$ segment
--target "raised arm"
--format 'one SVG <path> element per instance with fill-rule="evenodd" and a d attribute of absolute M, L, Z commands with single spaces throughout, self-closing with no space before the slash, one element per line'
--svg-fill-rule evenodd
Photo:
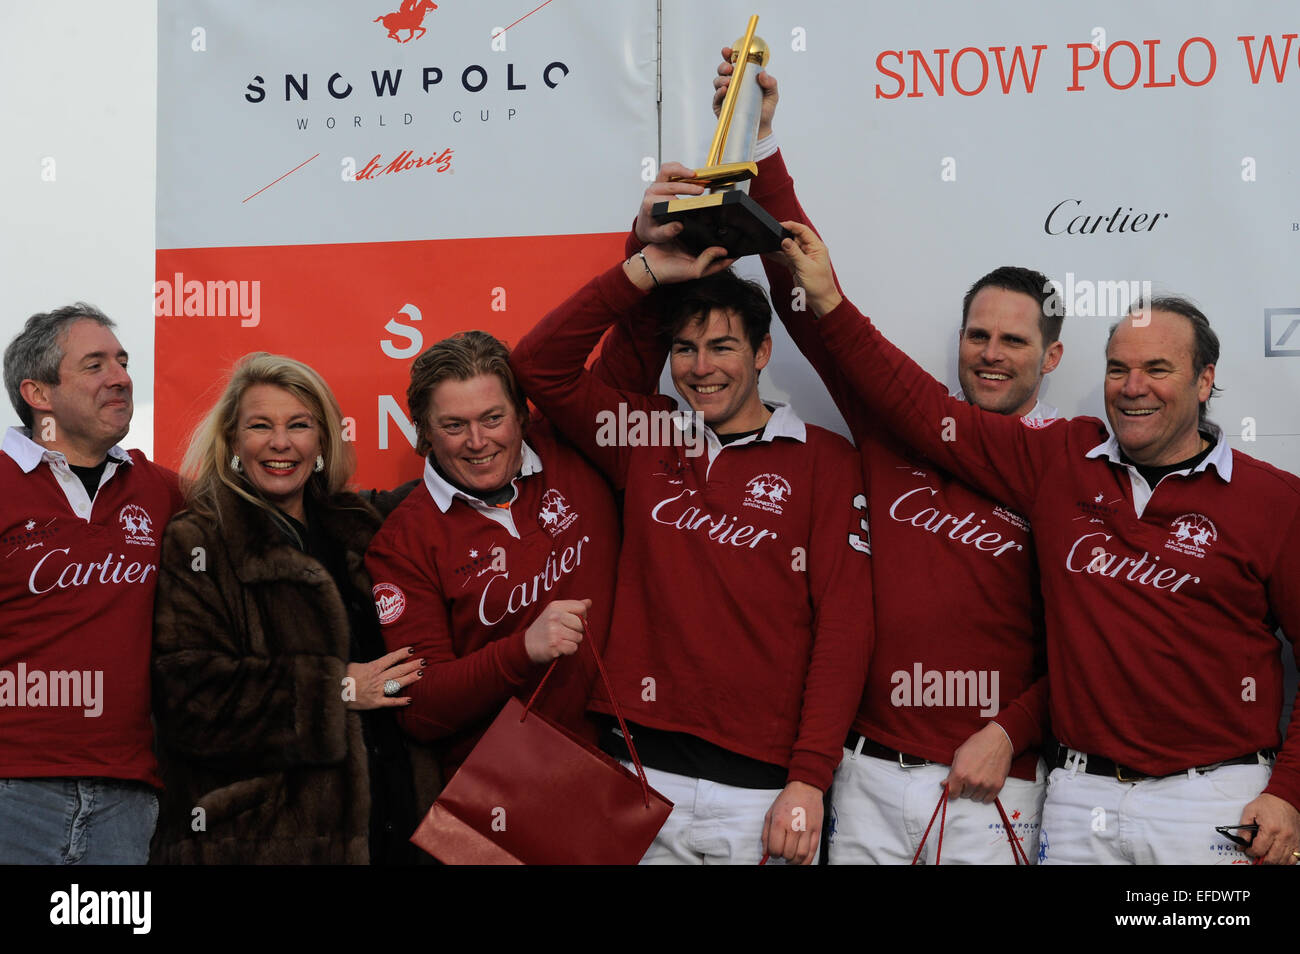
<path fill-rule="evenodd" d="M 617 489 L 624 487 L 628 455 L 618 440 L 607 440 L 608 428 L 601 425 L 617 419 L 620 403 L 634 411 L 663 407 L 663 399 L 648 399 L 645 394 L 615 388 L 584 367 L 586 358 L 608 328 L 625 313 L 641 313 L 646 306 L 645 295 L 658 284 L 670 284 L 714 273 L 729 264 L 722 249 L 710 249 L 696 257 L 669 246 L 649 246 L 641 253 L 597 276 L 539 322 L 513 349 L 510 362 L 523 388 L 545 417 L 607 474 Z"/>
<path fill-rule="evenodd" d="M 1031 514 L 1039 482 L 1050 460 L 1065 450 L 1068 424 L 1062 421 L 1024 423 L 1019 417 L 991 413 L 952 397 L 932 376 L 884 338 L 876 327 L 842 296 L 835 282 L 828 249 L 808 226 L 790 220 L 782 224 L 796 236 L 783 242 L 781 256 L 794 281 L 805 289 L 810 310 L 817 316 L 816 328 L 865 411 L 874 415 L 903 441 L 970 485 L 1020 513 Z"/>
<path fill-rule="evenodd" d="M 668 347 L 667 339 L 659 333 L 658 322 L 642 296 L 641 301 L 612 324 L 600 340 L 599 353 L 590 366 L 591 372 L 597 379 L 615 389 L 640 394 L 651 394 L 655 392 L 667 357 Z"/>
<path fill-rule="evenodd" d="M 774 309 L 796 345 L 823 382 L 856 441 L 860 444 L 880 430 L 878 419 L 867 411 L 817 330 L 815 317 L 808 306 L 804 291 L 797 291 L 790 272 L 776 257 L 766 255 L 762 257 Z M 751 187 L 751 197 L 778 220 L 798 222 L 813 228 L 794 191 L 794 185 L 781 156 L 779 152 L 759 162 L 759 174 Z M 838 279 L 832 270 L 832 281 L 839 290 Z"/>
<path fill-rule="evenodd" d="M 594 278 L 535 325 L 511 351 L 511 364 L 523 389 L 545 418 L 602 470 L 619 490 L 625 483 L 627 460 L 626 449 L 601 437 L 600 422 L 617 411 L 620 404 L 639 407 L 646 399 L 616 388 L 607 379 L 609 368 L 600 377 L 585 367 L 588 355 L 623 311 L 642 309 L 645 293 L 630 282 L 619 265 Z"/>
<path fill-rule="evenodd" d="M 875 417 L 866 413 L 816 330 L 814 319 L 801 295 L 797 296 L 789 271 L 782 267 L 778 259 L 764 255 L 762 259 L 776 313 L 801 352 L 819 375 L 854 437 L 859 443 L 876 428 Z M 797 198 L 793 183 L 780 152 L 774 151 L 758 161 L 758 175 L 749 184 L 749 196 L 771 215 L 781 221 L 792 220 L 814 228 Z M 778 82 L 772 74 L 765 71 L 758 73 L 758 83 L 762 90 L 758 135 L 759 155 L 763 153 L 766 141 L 772 134 L 774 117 L 779 99 Z M 714 82 L 713 109 L 717 115 L 735 69 L 730 62 L 732 48 L 724 46 Z M 838 279 L 832 273 L 832 278 L 838 290 Z"/>

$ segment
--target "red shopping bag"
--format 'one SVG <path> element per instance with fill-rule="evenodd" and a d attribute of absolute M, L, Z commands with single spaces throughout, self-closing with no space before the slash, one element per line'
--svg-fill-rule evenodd
<path fill-rule="evenodd" d="M 511 698 L 438 798 L 410 840 L 446 864 L 634 864 L 639 861 L 670 814 L 673 804 L 650 787 L 594 642 L 586 637 L 582 644 L 590 646 L 638 774 L 632 775 L 617 761 L 531 708 L 560 658 L 554 660 L 526 706 Z"/>

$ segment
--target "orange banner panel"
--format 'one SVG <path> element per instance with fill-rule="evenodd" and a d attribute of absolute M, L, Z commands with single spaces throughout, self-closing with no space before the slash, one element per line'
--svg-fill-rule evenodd
<path fill-rule="evenodd" d="M 406 392 L 410 364 L 421 350 L 458 331 L 481 328 L 511 343 L 588 279 L 621 258 L 624 233 L 494 238 L 358 244 L 158 250 L 155 292 L 156 337 L 155 458 L 165 466 L 178 467 L 193 428 L 218 397 L 235 359 L 252 351 L 287 354 L 316 368 L 329 382 L 351 424 L 358 460 L 357 484 L 363 487 L 389 488 L 420 474 L 422 463 L 412 450 L 413 432 L 407 419 Z"/>

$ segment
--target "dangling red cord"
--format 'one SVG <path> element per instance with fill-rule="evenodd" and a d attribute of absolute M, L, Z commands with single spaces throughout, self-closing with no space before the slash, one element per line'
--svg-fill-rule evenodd
<path fill-rule="evenodd" d="M 585 617 L 582 617 L 584 639 L 583 643 L 589 646 L 613 708 L 634 766 L 642 786 L 645 807 L 650 808 L 650 791 L 647 777 L 634 744 L 631 733 L 627 728 L 621 709 L 615 696 L 600 654 L 590 636 Z M 555 657 L 522 711 L 519 722 L 524 722 L 540 692 L 562 657 Z"/>
<path fill-rule="evenodd" d="M 1016 865 L 1025 864 L 1027 867 L 1030 863 L 1022 845 L 1014 833 L 1013 828 L 999 799 L 995 799 L 995 805 L 1001 818 L 1012 849 L 1013 859 Z"/>
<path fill-rule="evenodd" d="M 922 850 L 937 817 L 942 809 L 936 852 L 935 865 L 939 864 L 941 855 L 944 828 L 946 821 L 946 805 L 949 794 L 947 782 L 942 785 L 942 792 L 938 803 L 912 860 L 911 864 L 916 865 Z"/>
<path fill-rule="evenodd" d="M 946 822 L 946 806 L 949 796 L 948 783 L 944 783 L 939 801 L 919 844 L 911 864 L 916 865 L 937 816 L 940 822 L 935 858 L 936 866 L 940 863 L 944 830 Z M 994 804 L 1001 818 L 1012 852 L 1015 865 L 1030 865 L 1022 844 L 1016 836 L 1009 819 L 999 799 L 995 799 Z"/>

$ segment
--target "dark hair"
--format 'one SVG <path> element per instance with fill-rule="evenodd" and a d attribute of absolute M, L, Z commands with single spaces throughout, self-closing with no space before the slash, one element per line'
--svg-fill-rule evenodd
<path fill-rule="evenodd" d="M 729 268 L 710 276 L 655 290 L 656 302 L 662 321 L 661 330 L 669 339 L 688 324 L 706 321 L 714 309 L 735 312 L 740 317 L 746 338 L 755 353 L 769 333 L 772 311 L 762 286 L 742 278 Z"/>
<path fill-rule="evenodd" d="M 1043 273 L 1032 269 L 1016 266 L 1001 266 L 983 276 L 972 285 L 963 298 L 961 328 L 965 329 L 971 304 L 978 292 L 988 286 L 1028 295 L 1039 304 L 1039 328 L 1044 348 L 1059 340 L 1064 317 L 1064 307 L 1055 287 Z"/>
<path fill-rule="evenodd" d="M 1193 376 L 1197 378 L 1208 365 L 1217 365 L 1220 354 L 1220 343 L 1216 333 L 1212 330 L 1208 317 L 1187 298 L 1179 296 L 1162 296 L 1151 299 L 1149 303 L 1143 300 L 1136 301 L 1131 308 L 1129 314 L 1145 311 L 1161 311 L 1182 316 L 1191 323 L 1194 337 L 1192 350 Z M 1217 394 L 1222 393 L 1222 388 L 1212 383 L 1210 396 L 1199 405 L 1198 422 L 1205 423 L 1208 403 Z M 1111 325 L 1106 342 L 1108 346 L 1118 326 L 1118 323 Z"/>
<path fill-rule="evenodd" d="M 433 450 L 428 433 L 428 415 L 434 388 L 444 380 L 466 381 L 481 375 L 496 374 L 501 380 L 503 389 L 519 415 L 521 427 L 528 422 L 526 399 L 509 363 L 509 349 L 505 344 L 486 332 L 474 330 L 456 334 L 433 345 L 420 354 L 412 364 L 407 395 L 408 409 L 417 434 L 416 452 L 425 457 Z"/>
<path fill-rule="evenodd" d="M 34 428 L 34 417 L 31 407 L 20 393 L 23 380 L 32 380 L 51 385 L 60 385 L 59 367 L 64 357 L 63 337 L 68 328 L 79 319 L 91 320 L 112 330 L 116 324 L 95 306 L 80 302 L 44 313 L 33 314 L 27 321 L 22 331 L 10 342 L 4 354 L 4 371 L 5 385 L 12 405 L 25 427 Z"/>

